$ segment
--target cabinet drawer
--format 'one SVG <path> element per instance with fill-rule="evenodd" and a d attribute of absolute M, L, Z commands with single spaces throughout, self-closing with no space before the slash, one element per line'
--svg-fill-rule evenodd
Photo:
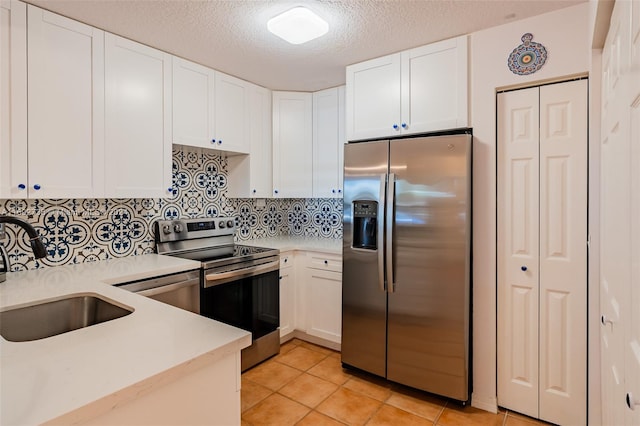
<path fill-rule="evenodd" d="M 282 269 L 293 266 L 293 262 L 294 258 L 292 253 L 281 253 L 280 256 L 280 269 Z"/>
<path fill-rule="evenodd" d="M 311 253 L 307 255 L 307 267 L 315 269 L 318 269 L 330 271 L 341 272 L 342 270 L 342 259 L 340 256 L 330 255 L 319 253 Z"/>

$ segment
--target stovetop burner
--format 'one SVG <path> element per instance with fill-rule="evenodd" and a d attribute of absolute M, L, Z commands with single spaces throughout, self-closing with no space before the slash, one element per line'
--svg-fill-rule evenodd
<path fill-rule="evenodd" d="M 275 249 L 234 244 L 233 237 L 235 233 L 235 218 L 229 217 L 221 217 L 219 218 L 168 220 L 157 221 L 155 225 L 156 239 L 156 248 L 158 253 L 202 262 L 205 269 L 214 266 L 255 260 L 278 255 L 279 251 Z"/>

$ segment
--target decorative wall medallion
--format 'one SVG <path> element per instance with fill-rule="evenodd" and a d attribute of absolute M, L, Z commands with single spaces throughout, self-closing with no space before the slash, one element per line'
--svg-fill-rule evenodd
<path fill-rule="evenodd" d="M 523 43 L 514 49 L 508 57 L 508 66 L 511 71 L 518 75 L 527 75 L 532 74 L 539 70 L 545 63 L 547 58 L 547 53 L 546 49 L 542 44 L 532 41 L 533 37 L 532 33 L 525 33 L 521 38 Z"/>

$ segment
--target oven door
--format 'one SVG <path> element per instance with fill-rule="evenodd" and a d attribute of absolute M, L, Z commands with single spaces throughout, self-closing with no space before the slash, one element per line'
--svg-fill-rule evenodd
<path fill-rule="evenodd" d="M 253 341 L 277 330 L 279 326 L 279 259 L 265 263 L 242 268 L 238 268 L 231 271 L 219 271 L 205 270 L 204 275 L 203 286 L 200 297 L 200 310 L 202 315 L 237 327 L 251 332 Z"/>

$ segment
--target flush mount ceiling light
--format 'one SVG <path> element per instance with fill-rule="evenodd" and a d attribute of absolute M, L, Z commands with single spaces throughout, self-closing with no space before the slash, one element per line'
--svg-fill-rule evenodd
<path fill-rule="evenodd" d="M 292 44 L 302 44 L 328 33 L 328 23 L 307 8 L 300 6 L 291 9 L 270 19 L 267 23 L 267 27 L 270 32 Z"/>

